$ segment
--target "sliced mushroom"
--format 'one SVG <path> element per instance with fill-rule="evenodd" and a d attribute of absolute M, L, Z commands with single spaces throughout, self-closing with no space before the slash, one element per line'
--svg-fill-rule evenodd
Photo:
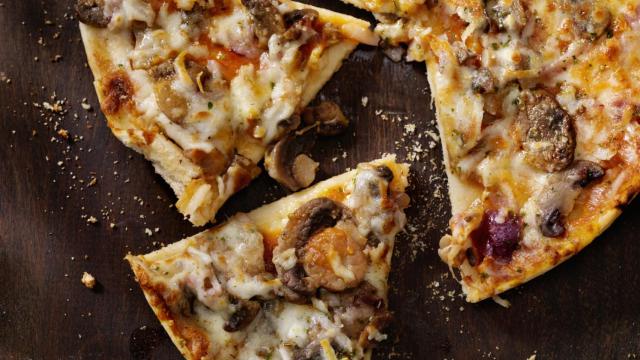
<path fill-rule="evenodd" d="M 288 40 L 299 40 L 304 34 L 308 34 L 310 32 L 314 32 L 313 26 L 319 17 L 319 13 L 313 9 L 297 9 L 285 14 L 284 17 L 284 22 L 287 30 L 284 32 L 283 37 Z"/>
<path fill-rule="evenodd" d="M 288 298 L 295 299 L 300 296 L 308 296 L 321 287 L 331 291 L 340 291 L 357 286 L 363 279 L 367 268 L 368 258 L 363 251 L 366 241 L 358 232 L 352 215 L 346 207 L 327 198 L 316 198 L 302 205 L 291 215 L 274 251 L 274 263 L 280 279 L 291 292 L 286 294 Z"/>
<path fill-rule="evenodd" d="M 471 67 L 475 67 L 479 66 L 480 60 L 476 54 L 469 50 L 463 42 L 459 41 L 454 41 L 452 45 L 453 50 L 459 65 L 463 65 Z"/>
<path fill-rule="evenodd" d="M 185 61 L 185 66 L 190 77 L 193 82 L 198 90 L 203 93 L 211 91 L 211 86 L 210 88 L 209 83 L 212 78 L 212 74 L 207 67 L 194 60 L 189 59 Z"/>
<path fill-rule="evenodd" d="M 321 292 L 321 298 L 333 311 L 343 326 L 342 330 L 349 338 L 359 338 L 365 329 L 376 315 L 380 315 L 386 312 L 384 299 L 378 295 L 378 289 L 365 280 L 357 287 L 337 294 L 331 293 Z"/>
<path fill-rule="evenodd" d="M 282 34 L 285 30 L 284 20 L 283 17 L 276 6 L 269 0 L 242 0 L 242 4 L 246 7 L 250 14 L 254 25 L 254 32 L 260 43 L 263 47 L 267 45 L 269 38 L 274 34 Z"/>
<path fill-rule="evenodd" d="M 485 10 L 490 22 L 491 28 L 499 31 L 506 30 L 519 32 L 527 24 L 527 19 L 525 10 L 520 0 L 490 0 L 486 2 Z"/>
<path fill-rule="evenodd" d="M 230 317 L 224 324 L 223 329 L 228 332 L 234 332 L 242 330 L 248 326 L 252 322 L 259 312 L 261 307 L 258 302 L 249 300 L 235 300 L 236 303 L 231 306 L 234 310 Z"/>
<path fill-rule="evenodd" d="M 159 109 L 173 122 L 180 124 L 187 114 L 188 108 L 188 103 L 186 99 L 172 88 L 172 79 L 163 79 L 154 83 L 154 91 Z"/>
<path fill-rule="evenodd" d="M 611 23 L 611 12 L 603 6 L 594 4 L 592 1 L 578 1 L 578 6 L 579 8 L 574 11 L 574 20 L 576 24 L 576 28 L 580 33 L 581 37 L 592 40 L 599 38 L 607 29 Z"/>
<path fill-rule="evenodd" d="M 483 67 L 473 72 L 471 83 L 471 87 L 474 92 L 480 94 L 491 93 L 495 92 L 497 87 L 495 78 L 491 72 L 491 71 Z"/>
<path fill-rule="evenodd" d="M 537 204 L 540 211 L 538 218 L 539 227 L 543 235 L 549 237 L 561 237 L 565 232 L 565 218 L 570 213 L 581 190 L 593 182 L 603 177 L 605 172 L 603 168 L 597 164 L 593 162 L 585 160 L 581 160 L 575 162 L 571 167 L 564 171 L 553 175 L 545 187 L 541 192 Z"/>
<path fill-rule="evenodd" d="M 202 169 L 204 178 L 210 182 L 215 180 L 229 165 L 230 159 L 225 156 L 226 155 L 214 148 L 211 152 L 206 152 L 200 149 L 190 149 L 184 151 L 185 156 Z"/>
<path fill-rule="evenodd" d="M 153 67 L 148 70 L 150 76 L 155 80 L 153 88 L 158 106 L 163 113 L 172 121 L 176 123 L 181 123 L 186 115 L 188 110 L 188 103 L 186 99 L 172 88 L 172 84 L 176 74 L 174 64 L 170 61 L 165 61 Z"/>
<path fill-rule="evenodd" d="M 292 360 L 318 360 L 325 359 L 324 353 L 319 343 L 315 342 L 311 342 L 306 346 L 302 348 L 298 348 L 294 349 L 293 353 Z"/>
<path fill-rule="evenodd" d="M 103 28 L 107 27 L 111 19 L 105 14 L 104 9 L 104 0 L 78 0 L 75 7 L 76 12 L 78 17 L 80 21 L 88 25 L 96 27 Z"/>
<path fill-rule="evenodd" d="M 198 3 L 195 3 L 192 9 L 188 11 L 183 11 L 181 15 L 182 15 L 182 22 L 185 28 L 192 38 L 196 36 L 201 33 L 202 25 L 205 20 L 207 10 Z"/>
<path fill-rule="evenodd" d="M 271 177 L 290 190 L 295 191 L 305 187 L 311 184 L 315 178 L 318 164 L 304 153 L 309 151 L 315 142 L 315 132 L 308 128 L 299 132 L 290 134 L 276 143 L 272 149 L 268 152 L 265 158 L 265 167 Z"/>
<path fill-rule="evenodd" d="M 165 61 L 149 69 L 149 73 L 152 77 L 156 81 L 169 79 L 175 76 L 175 69 L 173 63 L 169 61 Z"/>
<path fill-rule="evenodd" d="M 304 122 L 308 125 L 317 124 L 317 133 L 322 136 L 333 136 L 344 132 L 349 125 L 349 121 L 336 103 L 329 101 L 324 101 L 318 105 L 305 108 L 302 115 Z"/>
<path fill-rule="evenodd" d="M 527 162 L 538 169 L 548 172 L 555 172 L 563 170 L 572 163 L 576 145 L 575 132 L 572 119 L 550 94 L 542 90 L 526 91 L 524 95 L 524 110 L 519 118 L 520 123 L 525 133 L 523 144 Z"/>
<path fill-rule="evenodd" d="M 331 340 L 329 344 L 336 356 L 329 356 L 325 351 L 319 340 L 309 342 L 304 348 L 295 348 L 293 352 L 292 360 L 314 360 L 337 359 L 351 359 L 353 356 L 353 350 L 345 349 L 337 340 Z"/>

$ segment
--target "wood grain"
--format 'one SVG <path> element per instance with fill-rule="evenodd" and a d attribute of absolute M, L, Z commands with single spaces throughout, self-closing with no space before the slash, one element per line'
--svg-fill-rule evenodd
<path fill-rule="evenodd" d="M 121 145 L 110 133 L 99 110 L 85 111 L 80 104 L 83 98 L 98 109 L 75 19 L 70 18 L 72 1 L 0 1 L 0 90 L 0 359 L 179 359 L 178 354 L 148 307 L 123 258 L 127 252 L 142 253 L 198 232 L 170 206 L 175 200 L 171 192 L 143 158 Z M 640 355 L 640 274 L 638 238 L 640 231 L 640 205 L 636 201 L 604 235 L 582 253 L 550 273 L 505 295 L 514 306 L 505 310 L 489 300 L 473 306 L 463 302 L 456 284 L 436 254 L 438 240 L 445 230 L 449 213 L 439 147 L 430 148 L 431 139 L 425 131 L 436 132 L 423 64 L 394 64 L 372 47 L 359 48 L 321 92 L 320 97 L 338 101 L 352 121 L 352 131 L 337 138 L 321 140 L 314 158 L 321 160 L 321 177 L 327 177 L 385 153 L 397 152 L 402 158 L 419 150 L 420 160 L 412 161 L 410 227 L 400 238 L 393 260 L 391 307 L 396 315 L 387 340 L 378 350 L 377 359 L 474 359 L 479 358 L 524 359 L 536 353 L 539 359 L 620 359 Z M 262 175 L 253 185 L 233 198 L 223 210 L 221 218 L 250 209 L 286 194 L 273 181 Z M 54 93 L 65 102 L 63 115 L 42 109 Z M 79 281 L 84 270 L 94 274 L 100 283 L 96 290 L 88 290 Z M 367 15 L 333 1 L 324 1 L 325 6 L 366 17 Z M 414 135 L 402 137 L 408 124 L 416 124 Z M 70 131 L 69 141 L 56 134 L 59 127 Z M 99 221 L 94 225 L 86 221 L 90 215 Z M 153 237 L 145 234 L 145 228 L 154 231 Z M 369 99 L 366 107 L 361 103 L 364 96 Z M 87 186 L 95 176 L 95 185 Z"/>

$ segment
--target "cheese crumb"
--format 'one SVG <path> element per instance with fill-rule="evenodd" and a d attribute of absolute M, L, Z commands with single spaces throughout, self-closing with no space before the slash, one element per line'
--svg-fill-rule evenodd
<path fill-rule="evenodd" d="M 94 276 L 93 276 L 89 273 L 85 271 L 82 276 L 81 281 L 84 285 L 86 287 L 90 289 L 92 289 L 94 288 L 96 284 L 96 280 Z"/>

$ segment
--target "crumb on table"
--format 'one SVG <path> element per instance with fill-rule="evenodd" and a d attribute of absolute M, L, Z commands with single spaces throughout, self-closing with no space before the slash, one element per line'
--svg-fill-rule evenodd
<path fill-rule="evenodd" d="M 92 289 L 94 288 L 96 284 L 96 280 L 94 276 L 89 273 L 85 271 L 82 276 L 81 281 L 84 285 L 86 287 L 90 289 Z"/>

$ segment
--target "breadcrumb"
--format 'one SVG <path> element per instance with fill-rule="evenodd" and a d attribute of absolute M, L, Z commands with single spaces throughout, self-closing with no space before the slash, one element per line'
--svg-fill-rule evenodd
<path fill-rule="evenodd" d="M 62 138 L 67 139 L 69 138 L 69 134 L 68 130 L 62 128 L 58 130 L 57 134 L 62 137 Z"/>
<path fill-rule="evenodd" d="M 87 111 L 91 111 L 92 110 L 92 106 L 88 103 L 86 98 L 83 98 L 81 103 L 81 107 L 85 110 Z"/>
<path fill-rule="evenodd" d="M 92 289 L 94 288 L 96 284 L 96 280 L 94 276 L 89 273 L 85 271 L 82 276 L 81 281 L 84 285 L 86 287 L 90 289 Z"/>

